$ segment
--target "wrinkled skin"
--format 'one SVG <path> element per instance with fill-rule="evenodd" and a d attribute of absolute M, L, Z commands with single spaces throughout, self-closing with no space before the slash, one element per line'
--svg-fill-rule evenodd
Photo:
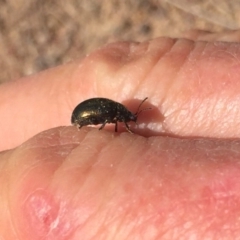
<path fill-rule="evenodd" d="M 195 31 L 186 34 L 184 39 L 161 38 L 142 43 L 134 43 L 122 42 L 108 45 L 92 53 L 88 57 L 32 76 L 0 85 L 0 113 L 1 117 L 0 168 L 0 239 L 121 239 L 237 239 L 240 235 L 240 130 L 239 126 L 240 112 L 240 53 L 239 32 L 228 32 L 220 34 L 213 34 Z M 110 98 L 130 107 L 134 111 L 140 100 L 149 97 L 148 103 L 152 110 L 144 112 L 139 118 L 138 125 L 130 125 L 137 134 L 129 134 L 122 125 L 118 133 L 114 133 L 114 126 L 107 126 L 101 131 L 95 128 L 84 127 L 80 130 L 69 124 L 72 111 L 77 104 L 86 99 L 97 96 Z M 223 39 L 227 42 L 216 42 Z"/>

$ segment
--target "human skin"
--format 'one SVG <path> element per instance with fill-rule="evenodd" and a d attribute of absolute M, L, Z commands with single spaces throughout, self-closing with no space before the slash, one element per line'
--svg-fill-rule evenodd
<path fill-rule="evenodd" d="M 192 40 L 161 38 L 142 43 L 121 42 L 108 45 L 94 52 L 87 57 L 31 76 L 0 85 L 0 130 L 2 138 L 0 144 L 0 197 L 0 239 L 155 239 L 239 239 L 240 232 L 240 143 L 238 139 L 240 135 L 239 121 L 240 117 L 240 48 L 238 32 L 230 32 L 223 34 L 213 34 L 194 31 L 184 35 Z M 118 133 L 113 132 L 114 126 L 109 125 L 101 131 L 91 127 L 84 127 L 80 130 L 69 124 L 72 111 L 77 104 L 86 99 L 97 96 L 110 98 L 124 104 L 134 112 L 141 99 L 148 98 L 143 106 L 153 108 L 139 115 L 139 125 L 131 124 L 131 128 L 136 134 L 130 134 L 122 127 Z M 216 42 L 223 39 L 229 42 Z"/>

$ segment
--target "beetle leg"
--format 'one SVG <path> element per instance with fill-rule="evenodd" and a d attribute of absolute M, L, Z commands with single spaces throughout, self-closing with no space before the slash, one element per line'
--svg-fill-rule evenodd
<path fill-rule="evenodd" d="M 118 130 L 117 120 L 115 123 L 115 132 L 119 131 Z"/>
<path fill-rule="evenodd" d="M 129 130 L 127 131 L 133 134 L 133 132 L 130 128 L 126 122 L 124 122 L 127 130 Z"/>
<path fill-rule="evenodd" d="M 108 121 L 106 120 L 101 126 L 99 129 L 100 130 L 102 130 L 105 126 Z"/>

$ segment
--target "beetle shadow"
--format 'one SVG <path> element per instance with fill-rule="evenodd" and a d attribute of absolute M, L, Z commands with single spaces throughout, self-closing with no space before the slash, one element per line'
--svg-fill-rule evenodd
<path fill-rule="evenodd" d="M 133 122 L 128 122 L 128 124 L 131 130 L 135 133 L 144 136 L 151 136 L 164 135 L 158 131 L 154 131 L 148 128 L 148 125 L 150 125 L 150 123 L 162 124 L 165 118 L 161 112 L 158 107 L 157 107 L 152 104 L 147 100 L 143 102 L 143 99 L 128 99 L 130 100 L 123 101 L 122 104 L 130 111 L 134 114 L 138 111 L 140 113 L 138 116 L 136 124 Z M 125 128 L 124 124 L 119 124 L 119 132 L 127 131 L 125 129 Z M 139 108 L 139 106 L 142 102 L 142 104 Z"/>
<path fill-rule="evenodd" d="M 180 135 L 169 132 L 165 132 L 158 129 L 163 129 L 163 126 L 165 118 L 158 107 L 155 106 L 146 100 L 141 106 L 139 110 L 141 111 L 142 110 L 146 109 L 146 111 L 142 111 L 139 116 L 136 124 L 133 122 L 129 122 L 128 124 L 133 133 L 146 137 L 157 136 L 170 137 L 172 138 L 192 140 L 206 139 L 211 140 L 219 140 L 219 138 L 209 137 L 193 136 L 180 136 Z M 131 99 L 129 100 L 123 101 L 122 104 L 130 111 L 134 114 L 137 112 L 139 106 L 143 100 L 141 99 Z M 126 130 L 124 124 L 119 123 L 121 124 L 118 124 L 119 128 L 119 132 L 126 132 Z M 156 131 L 152 130 L 147 126 L 150 125 L 153 124 L 158 127 Z M 238 141 L 239 139 L 237 138 L 228 138 L 224 139 L 220 139 L 220 141 L 223 140 L 229 140 L 233 141 L 237 139 Z"/>

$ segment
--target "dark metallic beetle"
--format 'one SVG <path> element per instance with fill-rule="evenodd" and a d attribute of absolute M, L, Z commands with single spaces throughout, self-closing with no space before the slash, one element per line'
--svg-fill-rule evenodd
<path fill-rule="evenodd" d="M 72 114 L 71 121 L 72 124 L 77 126 L 80 128 L 87 125 L 93 125 L 102 124 L 99 130 L 103 129 L 107 123 L 115 123 L 115 132 L 117 132 L 117 123 L 122 121 L 125 125 L 127 130 L 131 133 L 133 133 L 126 122 L 132 121 L 136 122 L 139 114 L 146 109 L 139 111 L 140 107 L 147 98 L 142 101 L 139 106 L 136 113 L 134 114 L 128 110 L 125 106 L 119 103 L 109 99 L 105 98 L 92 98 L 87 100 L 86 100 L 81 103 L 77 105 Z"/>

